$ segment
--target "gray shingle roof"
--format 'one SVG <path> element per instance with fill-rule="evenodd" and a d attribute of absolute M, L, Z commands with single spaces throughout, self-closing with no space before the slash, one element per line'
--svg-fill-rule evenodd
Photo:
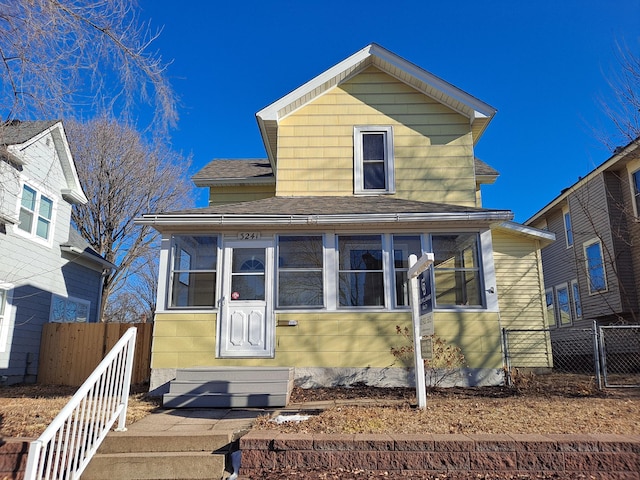
<path fill-rule="evenodd" d="M 274 177 L 270 162 L 266 159 L 217 159 L 210 162 L 192 177 L 196 184 L 212 180 L 226 180 L 235 179 L 239 180 L 248 179 L 261 179 Z M 493 176 L 498 176 L 499 172 L 478 158 L 474 159 L 476 175 Z"/>
<path fill-rule="evenodd" d="M 273 172 L 269 161 L 265 159 L 235 159 L 231 160 L 225 159 L 217 159 L 210 162 L 192 177 L 195 183 L 205 180 L 242 179 L 273 178 Z"/>
<path fill-rule="evenodd" d="M 17 119 L 9 122 L 5 123 L 0 126 L 0 145 L 14 145 L 23 143 L 59 122 L 59 120 L 18 121 Z"/>
<path fill-rule="evenodd" d="M 400 199 L 387 196 L 298 196 L 296 197 L 272 197 L 264 199 L 230 204 L 212 206 L 175 212 L 165 212 L 169 214 L 196 215 L 311 215 L 362 214 L 427 213 L 478 213 L 496 211 L 486 209 L 431 202 L 422 202 Z"/>

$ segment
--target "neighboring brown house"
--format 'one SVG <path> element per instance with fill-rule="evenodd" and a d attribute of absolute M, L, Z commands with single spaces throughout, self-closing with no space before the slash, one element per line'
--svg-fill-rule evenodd
<path fill-rule="evenodd" d="M 549 324 L 552 329 L 552 340 L 563 339 L 573 328 L 590 328 L 594 320 L 600 325 L 639 322 L 640 272 L 640 137 L 623 148 L 616 149 L 614 155 L 563 192 L 524 223 L 530 226 L 555 232 L 557 241 L 542 249 L 542 256 Z"/>

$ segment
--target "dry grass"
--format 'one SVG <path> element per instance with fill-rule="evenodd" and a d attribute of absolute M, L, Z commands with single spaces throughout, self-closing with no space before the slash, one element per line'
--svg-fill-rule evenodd
<path fill-rule="evenodd" d="M 37 385 L 0 386 L 0 437 L 25 437 L 29 438 L 38 437 L 66 404 L 76 391 L 76 387 Z M 159 405 L 158 399 L 151 398 L 146 395 L 142 387 L 133 388 L 129 400 L 129 407 L 127 411 L 127 425 L 134 422 L 145 416 Z"/>
<path fill-rule="evenodd" d="M 383 433 L 388 432 L 414 434 L 419 433 L 446 434 L 456 433 L 467 434 L 531 433 L 548 434 L 579 434 L 583 433 L 640 434 L 640 393 L 637 389 L 596 391 L 590 377 L 569 375 L 551 375 L 547 376 L 527 376 L 520 378 L 516 388 L 495 387 L 489 388 L 436 390 L 429 392 L 426 410 L 415 409 L 415 391 L 411 389 L 373 389 L 366 387 L 351 389 L 328 389 L 294 392 L 294 401 L 331 400 L 335 405 L 301 423 L 274 424 L 268 416 L 260 417 L 253 428 L 272 429 L 289 433 Z M 376 402 L 365 406 L 350 405 L 350 398 L 371 398 Z"/>

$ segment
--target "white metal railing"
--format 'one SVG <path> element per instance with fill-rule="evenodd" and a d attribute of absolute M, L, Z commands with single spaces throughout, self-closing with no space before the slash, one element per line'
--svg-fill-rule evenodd
<path fill-rule="evenodd" d="M 117 430 L 125 430 L 126 415 L 133 365 L 136 334 L 136 328 L 130 328 L 116 344 L 38 439 L 30 443 L 25 480 L 45 479 L 50 480 L 71 480 L 78 479 L 113 425 L 118 420 Z"/>

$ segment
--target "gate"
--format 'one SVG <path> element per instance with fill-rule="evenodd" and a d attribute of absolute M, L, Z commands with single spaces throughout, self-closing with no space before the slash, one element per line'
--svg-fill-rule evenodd
<path fill-rule="evenodd" d="M 600 355 L 605 387 L 640 387 L 640 325 L 617 325 L 615 326 L 599 326 L 599 337 Z"/>

